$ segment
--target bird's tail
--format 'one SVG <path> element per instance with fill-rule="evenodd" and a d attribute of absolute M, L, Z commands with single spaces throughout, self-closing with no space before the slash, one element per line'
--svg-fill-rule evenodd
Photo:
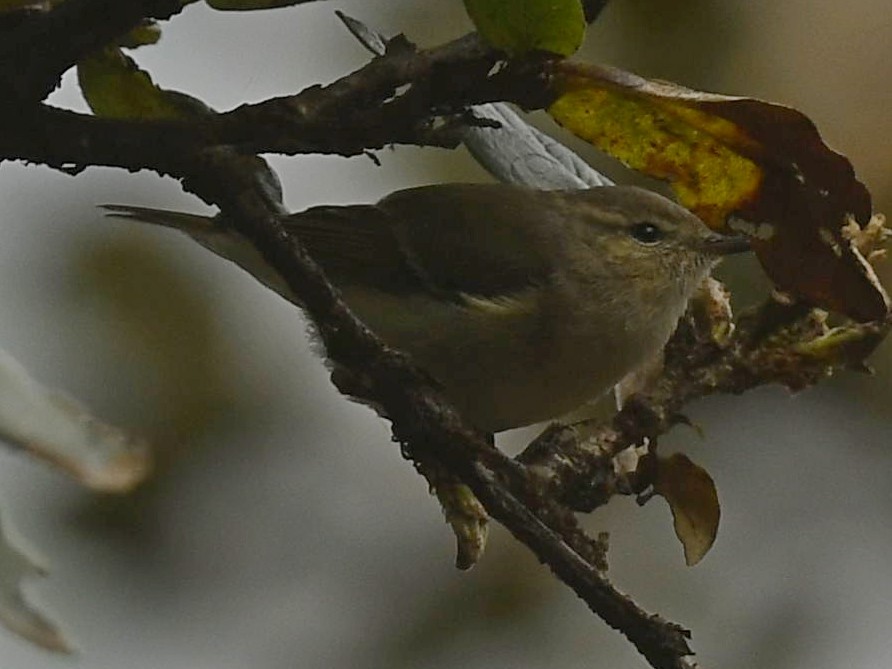
<path fill-rule="evenodd" d="M 107 215 L 111 217 L 148 223 L 176 229 L 185 232 L 191 236 L 200 237 L 212 233 L 215 227 L 213 218 L 206 216 L 175 211 L 116 204 L 104 204 L 98 206 L 106 211 Z"/>
<path fill-rule="evenodd" d="M 107 211 L 109 216 L 172 228 L 184 233 L 203 246 L 220 256 L 233 262 L 251 274 L 262 283 L 296 304 L 290 290 L 275 270 L 267 264 L 258 251 L 240 235 L 227 226 L 221 225 L 212 217 L 174 211 L 115 204 L 106 204 L 99 207 Z"/>

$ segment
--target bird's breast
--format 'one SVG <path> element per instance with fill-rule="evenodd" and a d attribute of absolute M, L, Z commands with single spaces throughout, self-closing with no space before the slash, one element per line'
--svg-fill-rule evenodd
<path fill-rule="evenodd" d="M 350 307 L 388 344 L 406 352 L 441 383 L 455 407 L 479 429 L 494 432 L 556 418 L 603 394 L 659 347 L 669 333 L 631 331 L 619 323 L 609 324 L 579 309 L 560 319 L 556 315 L 556 296 L 544 289 L 534 288 L 496 299 L 468 296 L 460 303 L 443 301 L 427 295 L 397 296 L 366 289 L 345 287 L 343 294 Z"/>

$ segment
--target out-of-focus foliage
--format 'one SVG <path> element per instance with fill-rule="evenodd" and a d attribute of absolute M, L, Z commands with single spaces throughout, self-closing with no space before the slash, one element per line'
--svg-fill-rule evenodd
<path fill-rule="evenodd" d="M 383 653 L 382 666 L 405 668 L 422 666 L 441 649 L 473 640 L 474 635 L 484 630 L 491 639 L 504 635 L 535 634 L 538 627 L 535 615 L 549 609 L 560 594 L 549 586 L 549 578 L 523 548 L 497 530 L 484 560 L 446 592 L 441 593 L 427 606 L 418 608 L 408 625 L 400 626 L 395 634 L 391 635 Z"/>
<path fill-rule="evenodd" d="M 236 372 L 231 368 L 234 352 L 229 349 L 213 308 L 187 274 L 177 269 L 157 251 L 137 241 L 119 238 L 115 243 L 98 246 L 81 258 L 78 268 L 75 299 L 86 300 L 102 310 L 109 322 L 115 324 L 116 355 L 127 361 L 129 376 L 153 381 L 145 390 L 147 403 L 143 411 L 144 430 L 153 436 L 152 441 L 162 453 L 162 463 L 177 455 L 183 446 L 199 438 L 216 420 L 244 418 L 251 399 L 241 393 Z"/>
<path fill-rule="evenodd" d="M 31 555 L 21 543 L 13 539 L 8 522 L 0 517 L 0 622 L 13 632 L 45 649 L 61 653 L 70 653 L 72 649 L 70 642 L 65 638 L 56 625 L 41 611 L 28 602 L 21 589 L 23 581 L 32 577 L 46 574 L 46 570 L 37 558 Z"/>
<path fill-rule="evenodd" d="M 657 0 L 625 1 L 609 2 L 597 21 L 589 27 L 590 38 L 579 55 L 584 60 L 621 64 L 624 68 L 668 81 L 682 81 L 695 88 L 724 89 L 725 76 L 734 69 L 734 51 L 747 43 L 745 20 L 748 14 L 761 11 L 750 3 L 751 11 L 743 2 L 723 0 L 684 0 L 668 3 Z"/>
<path fill-rule="evenodd" d="M 50 463 L 67 472 L 84 485 L 96 491 L 118 493 L 129 492 L 149 474 L 151 462 L 149 447 L 144 441 L 95 418 L 80 404 L 58 391 L 46 388 L 34 380 L 19 363 L 4 351 L 0 350 L 0 441 Z M 54 623 L 37 607 L 28 602 L 21 590 L 22 581 L 32 575 L 47 572 L 10 533 L 8 524 L 0 522 L 0 622 L 15 633 L 45 648 L 58 652 L 70 652 L 70 645 Z"/>
<path fill-rule="evenodd" d="M 149 446 L 141 440 L 95 418 L 85 407 L 58 391 L 46 388 L 32 379 L 21 365 L 4 351 L 0 351 L 0 439 L 61 468 L 92 489 L 107 492 L 127 492 L 144 479 L 150 470 Z"/>

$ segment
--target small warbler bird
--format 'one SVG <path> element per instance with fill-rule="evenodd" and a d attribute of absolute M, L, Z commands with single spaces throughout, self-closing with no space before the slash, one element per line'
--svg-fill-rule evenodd
<path fill-rule="evenodd" d="M 745 239 L 714 234 L 694 215 L 664 197 L 636 187 L 602 187 L 585 190 L 542 191 L 506 184 L 441 184 L 398 191 L 371 205 L 313 207 L 285 218 L 284 226 L 304 244 L 357 315 L 389 345 L 407 352 L 438 381 L 458 410 L 480 430 L 491 433 L 557 418 L 602 395 L 632 371 L 655 356 L 667 342 L 694 291 L 722 255 L 748 250 Z M 219 255 L 234 262 L 299 307 L 299 301 L 253 247 L 232 228 L 203 216 L 109 204 L 112 215 L 177 228 Z"/>

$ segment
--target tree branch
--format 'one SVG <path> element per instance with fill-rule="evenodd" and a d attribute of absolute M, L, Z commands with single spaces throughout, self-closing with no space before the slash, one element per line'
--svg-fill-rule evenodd
<path fill-rule="evenodd" d="M 477 121 L 464 113 L 469 105 L 492 100 L 508 100 L 527 106 L 540 107 L 547 103 L 546 87 L 547 63 L 535 60 L 488 75 L 498 55 L 472 34 L 431 50 L 419 51 L 402 37 L 389 41 L 387 53 L 326 87 L 312 86 L 293 96 L 275 98 L 222 113 L 161 120 L 99 118 L 39 105 L 24 105 L 0 110 L 0 118 L 19 131 L 0 137 L 0 158 L 18 159 L 57 166 L 106 165 L 133 170 L 143 168 L 168 171 L 171 156 L 195 153 L 217 146 L 232 146 L 245 153 L 324 153 L 351 156 L 396 143 L 455 148 L 461 139 L 457 128 Z"/>
<path fill-rule="evenodd" d="M 145 18 L 165 19 L 183 10 L 181 0 L 66 0 L 45 11 L 29 13 L 15 24 L 0 31 L 0 108 L 27 106 L 42 100 L 57 87 L 63 73 L 73 66 L 87 54 L 110 43 L 136 26 Z"/>
<path fill-rule="evenodd" d="M 734 321 L 722 286 L 712 279 L 708 290 L 696 298 L 664 350 L 664 368 L 642 393 L 633 396 L 611 421 L 598 425 L 552 425 L 517 458 L 541 477 L 543 486 L 563 504 L 578 511 L 589 512 L 607 503 L 613 495 L 638 493 L 654 483 L 646 466 L 629 476 L 615 468 L 613 458 L 625 449 L 649 442 L 655 448 L 658 438 L 677 424 L 688 422 L 681 412 L 692 401 L 713 394 L 741 394 L 757 386 L 777 383 L 797 392 L 831 375 L 835 370 L 847 367 L 862 371 L 864 361 L 888 334 L 892 321 L 851 324 L 830 331 L 824 313 L 796 303 L 788 304 L 771 297 L 761 308 L 750 311 Z"/>

